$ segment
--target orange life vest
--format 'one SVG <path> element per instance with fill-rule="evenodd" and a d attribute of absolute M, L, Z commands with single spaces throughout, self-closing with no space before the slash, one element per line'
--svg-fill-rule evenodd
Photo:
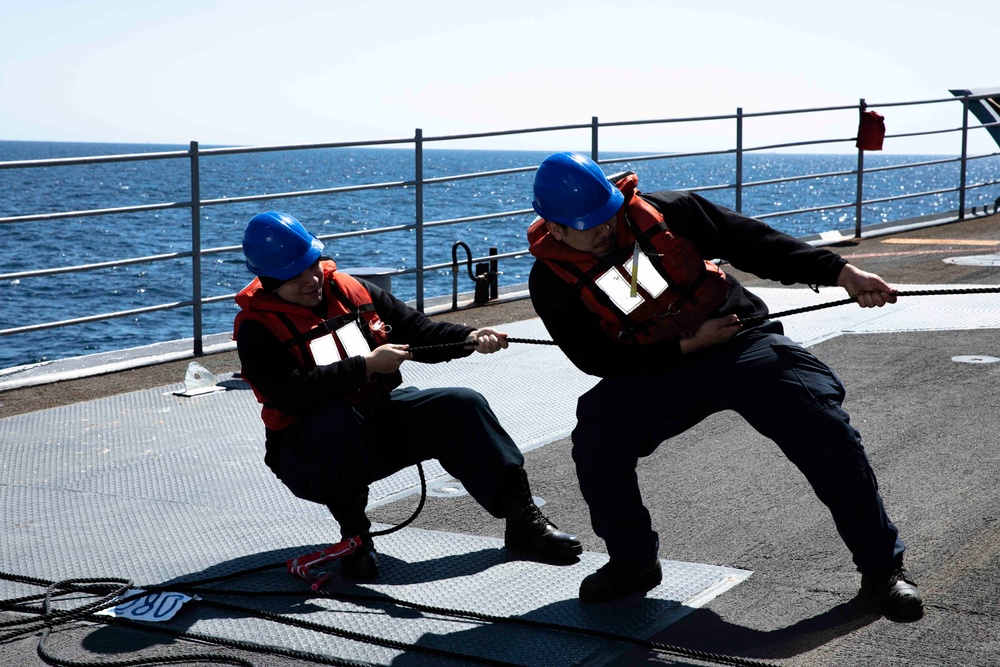
<path fill-rule="evenodd" d="M 624 198 L 624 204 L 617 215 L 616 250 L 601 258 L 576 250 L 557 240 L 549 233 L 542 219 L 536 219 L 528 229 L 531 255 L 544 262 L 561 278 L 577 288 L 585 305 L 599 316 L 604 331 L 615 340 L 628 343 L 649 344 L 693 334 L 725 299 L 729 286 L 724 273 L 714 263 L 704 260 L 689 241 L 670 232 L 661 212 L 639 195 L 636 175 L 630 172 L 616 183 Z M 636 296 L 631 296 L 633 253 L 637 241 L 639 246 Z"/>
<path fill-rule="evenodd" d="M 370 294 L 355 278 L 336 270 L 336 264 L 331 260 L 322 260 L 325 317 L 318 316 L 312 309 L 291 303 L 264 288 L 257 277 L 235 296 L 235 300 L 241 308 L 234 321 L 234 338 L 242 322 L 252 320 L 263 324 L 291 353 L 302 368 L 306 370 L 376 348 L 387 341 L 386 327 L 375 310 Z M 378 382 L 365 385 L 348 397 L 348 402 L 360 407 L 402 383 L 398 372 L 392 375 L 380 377 Z M 261 416 L 268 429 L 279 430 L 295 423 L 299 419 L 273 407 L 251 383 L 255 395 L 262 408 Z M 359 331 L 368 350 L 358 350 L 357 337 L 344 333 Z"/>

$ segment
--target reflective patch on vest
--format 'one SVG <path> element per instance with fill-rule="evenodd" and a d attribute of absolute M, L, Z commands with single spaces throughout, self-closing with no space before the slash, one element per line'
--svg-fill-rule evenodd
<path fill-rule="evenodd" d="M 338 328 L 334 332 L 309 341 L 308 345 L 314 362 L 316 366 L 325 366 L 343 360 L 337 343 L 344 351 L 346 357 L 361 356 L 367 355 L 371 350 L 370 346 L 359 328 L 357 321 L 351 321 Z"/>
<path fill-rule="evenodd" d="M 641 305 L 645 300 L 642 296 L 637 294 L 634 298 L 630 295 L 631 289 L 630 283 L 619 273 L 616 267 L 612 267 L 595 280 L 595 284 L 603 291 L 622 312 L 628 314 Z"/>
<path fill-rule="evenodd" d="M 340 361 L 341 357 L 336 344 L 333 334 L 327 334 L 323 336 L 309 341 L 309 348 L 316 366 L 325 366 Z"/>
<path fill-rule="evenodd" d="M 640 253 L 638 257 L 638 282 L 651 297 L 656 298 L 669 288 L 669 284 L 663 278 L 650 261 L 645 253 Z M 631 265 L 627 263 L 624 267 L 631 279 Z"/>
<path fill-rule="evenodd" d="M 364 336 L 360 330 L 357 321 L 352 321 L 335 330 L 336 335 L 344 349 L 345 353 L 348 357 L 367 355 L 371 350 Z"/>

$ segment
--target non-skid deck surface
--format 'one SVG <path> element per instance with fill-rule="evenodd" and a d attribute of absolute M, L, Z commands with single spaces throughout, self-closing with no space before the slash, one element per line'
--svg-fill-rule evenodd
<path fill-rule="evenodd" d="M 4 508 L 0 571 L 52 581 L 81 577 L 122 577 L 142 586 L 203 579 L 276 563 L 318 549 L 338 538 L 339 530 L 324 508 L 295 499 L 264 467 L 258 407 L 244 382 L 225 378 L 226 391 L 194 397 L 176 396 L 182 385 L 131 393 L 0 419 L 0 501 Z M 374 592 L 421 604 L 646 637 L 747 578 L 749 571 L 663 560 L 665 581 L 646 597 L 612 605 L 583 605 L 576 599 L 579 581 L 607 560 L 603 554 L 585 553 L 577 564 L 562 566 L 510 559 L 500 540 L 445 532 L 406 529 L 378 539 L 382 566 L 377 583 L 352 586 L 333 576 L 331 591 Z M 393 605 L 345 601 L 311 592 L 305 583 L 276 568 L 217 585 L 248 591 L 247 595 L 221 600 L 334 629 L 523 665 L 567 665 L 597 663 L 627 647 L 601 639 L 418 612 Z M 468 385 L 484 391 L 517 443 L 525 450 L 561 438 L 571 430 L 576 397 L 595 381 L 572 368 L 554 346 L 513 345 L 503 355 L 478 355 L 446 364 L 416 366 L 406 381 L 423 386 Z M 218 638 L 243 640 L 317 655 L 381 664 L 441 664 L 444 658 L 412 648 L 391 647 L 266 620 L 250 612 L 223 612 L 194 600 L 168 626 Z M 377 505 L 419 490 L 418 476 L 411 468 L 373 486 L 370 500 Z M 525 387 L 545 392 L 565 406 L 534 410 L 523 397 Z M 0 597 L 8 599 L 41 592 L 37 586 L 1 580 Z M 544 329 L 535 321 L 506 326 L 513 336 L 546 338 Z M 441 478 L 444 472 L 434 461 L 426 467 L 428 479 Z M 100 645 L 100 637 L 121 629 L 96 628 L 91 644 Z M 255 595 L 249 591 L 290 591 L 292 596 Z"/>
<path fill-rule="evenodd" d="M 262 464 L 262 431 L 251 392 L 239 379 L 225 379 L 226 391 L 190 398 L 173 395 L 183 387 L 175 385 L 0 419 L 0 500 L 4 509 L 0 558 L 2 572 L 52 581 L 75 577 L 124 577 L 141 586 L 195 580 L 277 563 L 328 544 L 340 533 L 325 509 L 294 499 Z M 749 576 L 745 570 L 664 561 L 665 581 L 645 598 L 607 606 L 581 605 L 576 597 L 579 580 L 606 560 L 602 554 L 585 553 L 578 563 L 564 567 L 510 559 L 498 539 L 408 528 L 380 539 L 382 566 L 378 583 L 349 587 L 336 576 L 330 582 L 333 591 L 378 593 L 427 605 L 646 637 Z M 332 629 L 525 665 L 597 664 L 622 647 L 606 640 L 444 616 L 373 602 L 351 602 L 317 594 L 278 568 L 218 585 L 250 591 L 289 592 L 295 595 L 244 595 L 231 602 Z M 499 355 L 477 355 L 445 364 L 404 366 L 406 382 L 421 386 L 471 386 L 484 393 L 522 450 L 565 437 L 573 427 L 576 397 L 596 381 L 573 368 L 555 347 L 517 343 Z M 904 297 L 896 306 L 879 310 L 844 306 L 783 318 L 787 335 L 807 346 L 843 333 L 1000 327 L 1000 295 Z M 245 640 L 320 656 L 383 664 L 442 664 L 438 656 L 259 619 L 256 612 L 223 612 L 196 601 L 183 609 L 170 626 L 215 637 Z M 842 298 L 841 290 L 756 289 L 774 312 Z M 372 486 L 371 503 L 382 504 L 419 491 L 418 475 L 411 468 Z M 500 327 L 516 337 L 548 339 L 538 319 Z M 7 599 L 39 593 L 38 586 L 1 580 L 0 597 Z M 429 481 L 448 479 L 433 461 L 426 466 Z M 545 407 L 524 397 L 529 388 L 532 395 L 546 395 Z M 932 289 L 936 286 L 897 286 L 902 290 Z M 93 645 L 109 629 L 97 628 Z"/>

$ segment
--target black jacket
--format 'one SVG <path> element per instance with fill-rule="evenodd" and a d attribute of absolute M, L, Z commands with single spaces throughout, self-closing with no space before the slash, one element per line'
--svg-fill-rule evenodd
<path fill-rule="evenodd" d="M 662 191 L 641 195 L 662 213 L 671 232 L 690 241 L 703 258 L 709 260 L 720 259 L 743 271 L 785 284 L 834 285 L 846 260 L 832 252 L 816 247 L 776 230 L 768 225 L 715 204 L 694 193 Z M 601 328 L 598 317 L 584 305 L 575 288 L 561 279 L 542 261 L 536 261 L 529 276 L 529 289 L 534 307 L 553 339 L 576 366 L 583 372 L 600 377 L 659 373 L 681 363 L 680 341 L 675 340 L 649 345 L 636 345 L 617 342 L 608 337 Z M 744 287 L 733 276 L 726 274 L 731 287 L 727 299 L 717 310 L 713 317 L 735 314 L 742 318 L 767 315 L 768 310 L 762 300 Z"/>
<path fill-rule="evenodd" d="M 277 409 L 291 415 L 306 415 L 329 401 L 343 400 L 367 382 L 366 364 L 361 357 L 353 357 L 325 366 L 303 369 L 295 358 L 263 324 L 248 319 L 242 323 L 236 336 L 243 376 Z M 381 320 L 390 327 L 387 342 L 417 346 L 462 342 L 474 329 L 467 326 L 432 320 L 368 281 L 358 279 L 371 295 L 373 304 Z M 414 361 L 435 363 L 472 354 L 473 348 L 450 348 L 445 350 L 416 353 Z"/>

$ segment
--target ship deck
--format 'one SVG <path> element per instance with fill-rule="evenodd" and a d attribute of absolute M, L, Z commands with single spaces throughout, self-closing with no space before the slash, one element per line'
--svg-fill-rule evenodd
<path fill-rule="evenodd" d="M 926 615 L 914 623 L 887 618 L 858 589 L 859 579 L 825 509 L 778 449 L 731 413 L 717 415 L 662 446 L 639 466 L 640 482 L 662 544 L 665 581 L 647 595 L 605 605 L 583 605 L 575 598 L 580 579 L 607 561 L 602 541 L 593 534 L 573 473 L 569 439 L 577 396 L 595 383 L 550 346 L 517 344 L 500 353 L 429 366 L 404 365 L 404 379 L 415 386 L 471 386 L 484 394 L 526 456 L 526 469 L 547 516 L 582 539 L 586 551 L 577 563 L 556 565 L 521 559 L 503 549 L 503 523 L 484 513 L 434 461 L 426 464 L 427 503 L 413 524 L 377 540 L 382 566 L 377 582 L 352 584 L 334 575 L 319 593 L 284 571 L 284 560 L 325 547 L 340 535 L 325 509 L 293 498 L 262 464 L 262 431 L 252 394 L 238 376 L 234 353 L 223 350 L 197 360 L 220 378 L 220 391 L 183 396 L 185 359 L 73 378 L 58 363 L 35 371 L 60 381 L 0 384 L 0 495 L 5 511 L 0 557 L 0 597 L 8 610 L 0 614 L 0 662 L 41 666 L 38 645 L 63 660 L 101 662 L 199 654 L 198 665 L 235 655 L 255 665 L 354 664 L 397 665 L 515 664 L 532 666 L 706 664 L 703 660 L 641 645 L 644 641 L 780 665 L 996 665 L 1000 642 L 1000 456 L 997 452 L 1000 293 L 904 297 L 882 310 L 843 306 L 786 317 L 786 333 L 836 369 L 849 390 L 845 405 L 863 436 L 890 514 L 908 545 L 907 562 L 925 597 Z M 1000 286 L 1000 220 L 994 216 L 841 242 L 835 250 L 906 291 Z M 126 626 L 73 617 L 41 638 L 39 608 L 46 583 L 80 579 L 110 580 L 136 588 L 153 586 L 198 593 L 168 622 Z M 412 468 L 372 486 L 369 514 L 381 529 L 405 521 L 420 499 L 420 479 Z M 440 317 L 496 327 L 523 338 L 548 338 L 527 300 L 511 300 Z M 776 312 L 843 298 L 837 289 L 786 288 L 741 276 Z M 80 608 L 94 595 L 56 595 L 53 610 Z M 750 391 L 720 379 L 720 391 Z M 19 612 L 9 610 L 15 598 L 27 598 Z"/>

